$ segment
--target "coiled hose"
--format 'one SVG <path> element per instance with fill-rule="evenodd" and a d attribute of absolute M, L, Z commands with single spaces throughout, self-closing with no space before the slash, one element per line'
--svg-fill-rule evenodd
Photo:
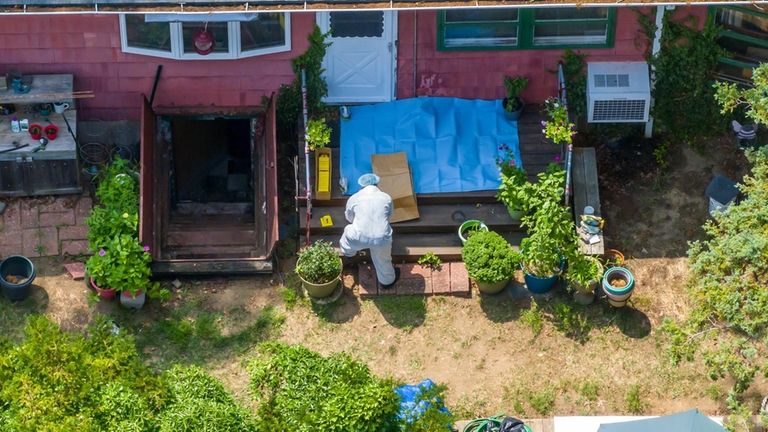
<path fill-rule="evenodd" d="M 462 432 L 501 432 L 502 423 L 508 417 L 504 414 L 498 414 L 493 416 L 485 418 L 478 418 L 473 420 L 466 424 L 462 430 Z M 523 425 L 524 432 L 533 432 L 527 425 Z"/>

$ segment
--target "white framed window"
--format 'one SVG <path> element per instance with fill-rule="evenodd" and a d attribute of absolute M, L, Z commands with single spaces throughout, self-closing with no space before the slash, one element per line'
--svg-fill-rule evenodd
<path fill-rule="evenodd" d="M 123 52 L 182 60 L 218 60 L 235 59 L 288 51 L 291 49 L 291 32 L 290 13 L 254 13 L 254 19 L 239 21 L 193 21 L 165 22 L 147 21 L 145 14 L 120 14 L 121 47 Z M 213 52 L 207 55 L 199 55 L 193 47 L 192 34 L 205 28 L 213 34 L 215 42 Z"/>

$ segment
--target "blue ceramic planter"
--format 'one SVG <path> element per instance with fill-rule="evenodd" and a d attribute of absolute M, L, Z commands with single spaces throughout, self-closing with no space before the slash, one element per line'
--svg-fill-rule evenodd
<path fill-rule="evenodd" d="M 524 272 L 524 278 L 526 285 L 527 289 L 532 293 L 537 294 L 543 294 L 549 292 L 554 286 L 559 276 L 558 274 L 553 275 L 548 277 L 540 277 L 529 274 Z"/>

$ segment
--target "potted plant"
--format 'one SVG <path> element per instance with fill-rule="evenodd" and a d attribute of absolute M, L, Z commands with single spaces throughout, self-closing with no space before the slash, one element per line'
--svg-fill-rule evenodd
<path fill-rule="evenodd" d="M 33 140 L 38 140 L 41 138 L 43 133 L 43 129 L 41 125 L 37 124 L 32 124 L 30 125 L 29 126 L 28 131 L 30 135 Z"/>
<path fill-rule="evenodd" d="M 596 288 L 603 276 L 604 269 L 600 261 L 593 257 L 581 254 L 575 254 L 568 262 L 568 268 L 565 274 L 565 278 L 569 283 L 569 287 L 573 290 L 574 300 L 576 303 L 584 305 L 591 304 L 594 300 Z"/>
<path fill-rule="evenodd" d="M 528 183 L 526 171 L 517 165 L 515 157 L 506 144 L 502 144 L 500 150 L 505 151 L 505 157 L 497 159 L 497 164 L 500 170 L 501 182 L 496 197 L 501 202 L 506 206 L 512 220 L 519 223 L 529 206 L 530 196 L 531 191 Z"/>
<path fill-rule="evenodd" d="M 113 300 L 117 294 L 117 290 L 108 285 L 108 276 L 112 269 L 113 265 L 113 257 L 108 255 L 106 250 L 102 248 L 96 253 L 90 257 L 86 263 L 86 278 L 88 286 L 95 291 L 100 299 L 107 300 Z"/>
<path fill-rule="evenodd" d="M 169 293 L 157 284 L 150 281 L 151 272 L 150 268 L 151 256 L 149 252 L 149 247 L 141 245 L 136 238 L 130 235 L 122 234 L 111 240 L 87 261 L 86 268 L 95 288 L 110 288 L 120 293 L 121 304 L 129 308 L 137 309 L 142 307 L 147 297 L 154 298 L 166 298 Z"/>
<path fill-rule="evenodd" d="M 547 121 L 542 121 L 542 131 L 545 137 L 550 140 L 553 144 L 560 145 L 571 145 L 575 134 L 575 124 L 570 122 L 566 105 L 561 102 L 558 98 L 548 98 L 544 103 Z"/>
<path fill-rule="evenodd" d="M 615 307 L 621 307 L 625 306 L 633 291 L 634 285 L 634 276 L 627 268 L 621 267 L 612 267 L 605 271 L 602 280 L 602 284 L 603 290 L 608 298 L 610 304 Z"/>
<path fill-rule="evenodd" d="M 322 298 L 330 296 L 338 286 L 342 270 L 342 262 L 337 252 L 332 246 L 330 242 L 318 241 L 313 244 L 308 246 L 298 252 L 298 258 L 296 266 L 296 272 L 302 282 L 302 285 L 311 298 Z"/>
<path fill-rule="evenodd" d="M 544 201 L 532 216 L 524 218 L 524 225 L 529 226 L 529 236 L 522 240 L 521 244 L 522 260 L 525 279 L 528 290 L 538 294 L 545 293 L 552 289 L 563 269 L 567 260 L 577 253 L 577 242 L 576 233 L 569 209 L 556 201 Z"/>
<path fill-rule="evenodd" d="M 330 143 L 331 129 L 326 123 L 324 119 L 314 119 L 308 121 L 307 128 L 307 142 L 309 149 L 313 151 L 322 148 L 324 148 Z"/>
<path fill-rule="evenodd" d="M 490 231 L 480 231 L 473 234 L 467 241 L 462 250 L 462 259 L 466 266 L 468 274 L 476 283 L 481 293 L 494 294 L 503 290 L 506 286 L 520 260 L 519 255 L 500 234 Z"/>
<path fill-rule="evenodd" d="M 459 238 L 463 245 L 466 243 L 467 239 L 471 237 L 475 232 L 480 231 L 488 231 L 488 227 L 481 221 L 477 220 L 466 220 L 459 226 L 458 233 Z"/>
<path fill-rule="evenodd" d="M 505 76 L 503 82 L 507 95 L 503 100 L 503 105 L 506 117 L 510 120 L 518 120 L 524 108 L 524 102 L 520 95 L 527 86 L 529 81 L 527 77 L 519 76 L 513 77 L 509 76 Z"/>

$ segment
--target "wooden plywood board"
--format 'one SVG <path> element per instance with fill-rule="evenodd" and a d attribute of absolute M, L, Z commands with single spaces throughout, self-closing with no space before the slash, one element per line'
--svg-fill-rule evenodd
<path fill-rule="evenodd" d="M 48 103 L 59 102 L 57 101 L 68 102 L 72 107 L 73 78 L 73 74 L 48 74 L 44 75 L 31 75 L 31 88 L 29 92 L 23 94 L 15 93 L 10 87 L 10 82 L 7 91 L 0 91 L 0 104 L 12 103 L 17 104 Z"/>
<path fill-rule="evenodd" d="M 12 148 L 14 141 L 24 144 L 29 144 L 27 147 L 0 154 L 0 160 L 15 160 L 19 157 L 31 157 L 36 160 L 76 159 L 76 141 L 68 131 L 63 116 L 65 115 L 73 133 L 77 134 L 76 119 L 76 111 L 69 109 L 63 114 L 52 113 L 46 117 L 35 113 L 26 114 L 20 111 L 7 116 L 0 116 L 0 151 Z M 38 124 L 44 127 L 49 123 L 46 119 L 58 127 L 59 131 L 55 140 L 49 141 L 44 151 L 32 152 L 40 143 L 32 138 L 28 132 L 13 133 L 10 128 L 12 117 L 28 119 L 30 124 Z"/>
<path fill-rule="evenodd" d="M 581 216 L 585 207 L 591 205 L 594 209 L 594 214 L 600 217 L 601 211 L 597 171 L 596 156 L 594 148 L 575 148 L 572 161 L 573 199 L 574 213 L 576 220 L 577 228 Z M 600 242 L 593 244 L 588 244 L 586 240 L 591 236 L 579 234 L 581 240 L 580 245 L 581 253 L 592 255 L 602 255 L 604 252 L 604 238 L 602 232 L 599 235 Z"/>
<path fill-rule="evenodd" d="M 379 155 L 372 155 L 372 162 L 373 170 L 381 179 L 379 186 L 380 189 L 390 195 L 393 201 L 394 210 L 389 222 L 395 223 L 419 218 L 419 212 L 415 195 L 413 191 L 411 174 L 405 152 Z"/>

